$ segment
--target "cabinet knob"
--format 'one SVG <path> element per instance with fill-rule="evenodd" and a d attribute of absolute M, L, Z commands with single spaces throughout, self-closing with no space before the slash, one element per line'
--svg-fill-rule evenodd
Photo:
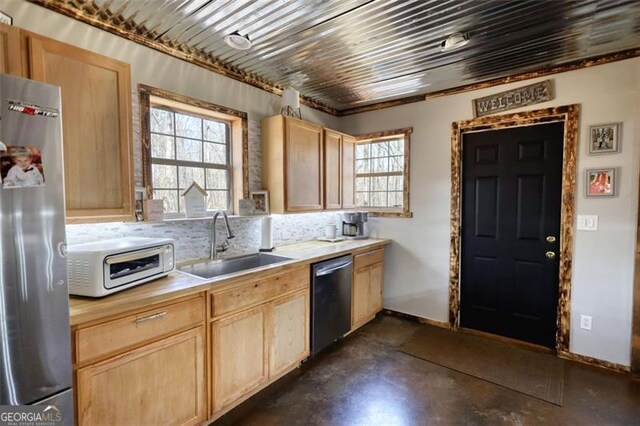
<path fill-rule="evenodd" d="M 549 243 L 553 243 L 556 242 L 556 237 L 551 235 L 546 237 L 546 241 Z"/>
<path fill-rule="evenodd" d="M 556 253 L 552 251 L 547 251 L 545 254 L 546 258 L 549 259 L 555 259 L 556 255 Z"/>

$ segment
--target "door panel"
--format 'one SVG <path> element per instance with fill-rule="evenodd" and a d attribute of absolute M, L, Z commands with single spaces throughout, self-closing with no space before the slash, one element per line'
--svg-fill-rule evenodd
<path fill-rule="evenodd" d="M 563 123 L 546 124 L 465 134 L 463 140 L 462 237 L 461 288 L 461 326 L 480 330 L 548 346 L 555 345 L 559 258 L 549 259 L 544 256 L 547 251 L 559 252 L 559 242 L 562 176 Z M 553 236 L 557 239 L 552 244 L 546 241 L 546 236 Z"/>
<path fill-rule="evenodd" d="M 340 134 L 329 130 L 324 129 L 324 177 L 325 181 L 324 190 L 324 205 L 325 209 L 340 209 L 342 205 L 341 202 L 341 150 L 342 138 Z"/>
<path fill-rule="evenodd" d="M 287 164 L 286 175 L 287 182 L 286 201 L 286 210 L 290 212 L 303 211 L 322 210 L 323 204 L 323 157 L 322 128 L 302 121 L 286 118 L 286 151 L 285 155 Z"/>

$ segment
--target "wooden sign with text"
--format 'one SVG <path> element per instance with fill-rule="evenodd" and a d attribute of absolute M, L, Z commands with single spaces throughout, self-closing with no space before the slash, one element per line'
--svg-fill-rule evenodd
<path fill-rule="evenodd" d="M 548 101 L 553 99 L 551 87 L 551 80 L 545 80 L 545 81 L 533 84 L 477 99 L 472 100 L 474 117 L 480 117 L 525 106 Z"/>

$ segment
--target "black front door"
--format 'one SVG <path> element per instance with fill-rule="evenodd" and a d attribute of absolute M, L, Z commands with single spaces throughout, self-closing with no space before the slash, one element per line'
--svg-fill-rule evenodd
<path fill-rule="evenodd" d="M 461 280 L 460 323 L 462 327 L 470 328 L 551 347 L 555 346 L 557 308 L 563 148 L 564 123 L 545 124 L 463 134 Z"/>

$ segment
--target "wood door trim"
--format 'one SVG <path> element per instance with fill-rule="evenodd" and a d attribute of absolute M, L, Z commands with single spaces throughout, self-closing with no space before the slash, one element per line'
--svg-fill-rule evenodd
<path fill-rule="evenodd" d="M 576 178 L 576 163 L 579 113 L 579 104 L 563 106 L 510 114 L 492 116 L 460 121 L 452 123 L 451 150 L 451 186 L 450 253 L 449 290 L 449 327 L 453 330 L 459 330 L 460 274 L 461 213 L 462 137 L 464 133 L 508 128 L 555 122 L 564 122 L 562 193 L 560 244 L 559 293 L 557 324 L 556 347 L 557 352 L 568 352 L 570 335 L 570 306 L 573 252 L 573 225 L 575 213 Z"/>
<path fill-rule="evenodd" d="M 635 374 L 640 376 L 640 196 L 639 194 L 638 207 L 639 209 L 637 235 L 637 240 L 635 258 L 635 270 L 634 277 L 632 326 L 631 371 Z"/>

